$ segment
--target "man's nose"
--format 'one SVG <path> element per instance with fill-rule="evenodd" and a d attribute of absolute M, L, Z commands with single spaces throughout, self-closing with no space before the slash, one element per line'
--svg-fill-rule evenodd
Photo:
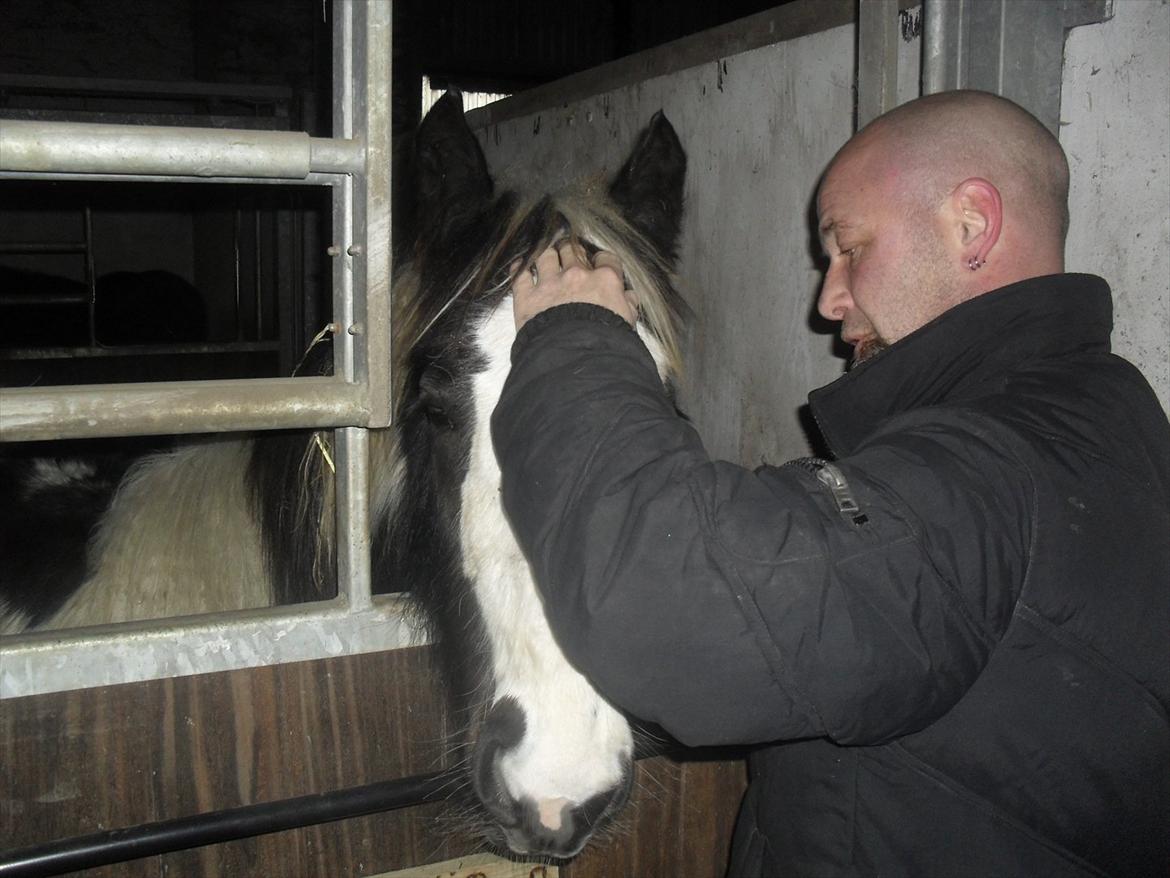
<path fill-rule="evenodd" d="M 817 303 L 818 312 L 825 318 L 832 321 L 842 321 L 847 312 L 853 305 L 847 270 L 835 261 L 830 264 L 823 281 Z"/>

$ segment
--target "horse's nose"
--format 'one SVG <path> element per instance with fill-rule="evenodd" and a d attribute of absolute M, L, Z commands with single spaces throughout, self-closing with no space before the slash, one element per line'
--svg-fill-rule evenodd
<path fill-rule="evenodd" d="M 633 771 L 632 761 L 626 761 L 617 784 L 580 802 L 561 797 L 535 799 L 527 795 L 513 796 L 501 775 L 501 759 L 519 744 L 524 735 L 525 723 L 523 712 L 514 700 L 506 697 L 496 704 L 485 718 L 473 756 L 472 779 L 476 795 L 502 833 L 508 847 L 516 854 L 568 858 L 574 856 L 585 844 L 591 833 L 602 825 L 626 803 L 632 787 Z"/>
<path fill-rule="evenodd" d="M 621 782 L 612 789 L 592 797 L 585 803 L 579 804 L 563 798 L 544 799 L 537 802 L 524 798 L 518 805 L 519 819 L 516 825 L 504 828 L 504 836 L 513 852 L 523 855 L 540 855 L 563 859 L 574 856 L 583 848 L 591 833 L 602 824 L 626 802 L 631 788 L 632 772 L 627 772 Z"/>
<path fill-rule="evenodd" d="M 591 835 L 625 804 L 633 785 L 633 762 L 627 756 L 617 784 L 581 802 L 562 797 L 536 798 L 511 795 L 501 773 L 501 759 L 524 738 L 524 713 L 515 700 L 504 698 L 497 702 L 483 721 L 472 762 L 472 782 L 476 796 L 503 834 L 504 840 L 514 853 L 562 858 L 573 857 L 585 844 Z"/>

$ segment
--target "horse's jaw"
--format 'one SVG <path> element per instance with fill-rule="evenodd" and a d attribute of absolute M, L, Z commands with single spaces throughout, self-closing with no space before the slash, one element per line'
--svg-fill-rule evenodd
<path fill-rule="evenodd" d="M 473 378 L 474 418 L 468 469 L 461 496 L 461 534 L 464 571 L 471 581 L 487 634 L 493 680 L 492 704 L 475 746 L 473 779 L 477 794 L 499 827 L 503 842 L 516 853 L 571 857 L 583 847 L 595 825 L 620 808 L 627 797 L 632 777 L 633 740 L 629 724 L 567 661 L 553 637 L 527 563 L 505 518 L 499 497 L 500 475 L 490 438 L 490 417 L 510 368 L 509 353 L 515 333 L 508 301 L 481 325 L 476 338 L 489 366 Z"/>

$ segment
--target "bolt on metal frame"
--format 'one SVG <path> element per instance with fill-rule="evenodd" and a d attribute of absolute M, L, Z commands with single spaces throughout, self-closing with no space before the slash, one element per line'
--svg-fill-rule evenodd
<path fill-rule="evenodd" d="M 0 179 L 50 179 L 274 183 L 330 186 L 333 198 L 334 375 L 330 377 L 228 380 L 0 390 L 0 441 L 295 428 L 335 427 L 338 597 L 321 603 L 12 636 L 0 639 L 0 698 L 312 659 L 399 647 L 413 643 L 413 633 L 404 621 L 400 597 L 371 598 L 368 502 L 368 429 L 390 424 L 390 173 L 391 3 L 333 0 L 334 113 L 332 138 L 311 138 L 305 133 L 6 121 L 0 124 Z"/>

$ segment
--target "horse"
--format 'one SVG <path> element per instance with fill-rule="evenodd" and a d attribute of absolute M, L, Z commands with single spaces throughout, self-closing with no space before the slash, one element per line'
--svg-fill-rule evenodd
<path fill-rule="evenodd" d="M 686 309 L 672 282 L 681 223 L 686 157 L 674 129 L 660 112 L 643 129 L 624 164 L 608 183 L 594 177 L 553 195 L 496 194 L 483 152 L 463 117 L 460 99 L 450 94 L 439 100 L 418 127 L 410 152 L 412 242 L 396 260 L 393 292 L 395 425 L 370 432 L 372 569 L 376 592 L 410 591 L 419 619 L 438 645 L 453 709 L 468 738 L 467 769 L 483 837 L 490 847 L 527 856 L 570 859 L 622 808 L 633 783 L 634 738 L 630 723 L 567 662 L 548 626 L 537 589 L 499 501 L 500 474 L 490 442 L 489 419 L 507 376 L 514 331 L 511 284 L 546 246 L 568 237 L 589 253 L 602 249 L 618 254 L 638 305 L 638 330 L 669 389 L 680 368 L 680 337 Z M 206 611 L 216 589 L 216 610 L 326 598 L 335 593 L 332 476 L 319 447 L 329 436 L 292 431 L 251 437 L 215 437 L 150 455 L 127 466 L 123 460 L 87 469 L 64 459 L 45 461 L 14 493 L 26 505 L 61 506 L 66 496 L 88 487 L 94 507 L 113 497 L 87 544 L 87 563 L 70 571 L 76 581 L 49 600 L 30 601 L 31 586 L 0 594 L 9 629 L 48 628 Z M 0 561 L 10 570 L 12 546 L 0 546 Z"/>

